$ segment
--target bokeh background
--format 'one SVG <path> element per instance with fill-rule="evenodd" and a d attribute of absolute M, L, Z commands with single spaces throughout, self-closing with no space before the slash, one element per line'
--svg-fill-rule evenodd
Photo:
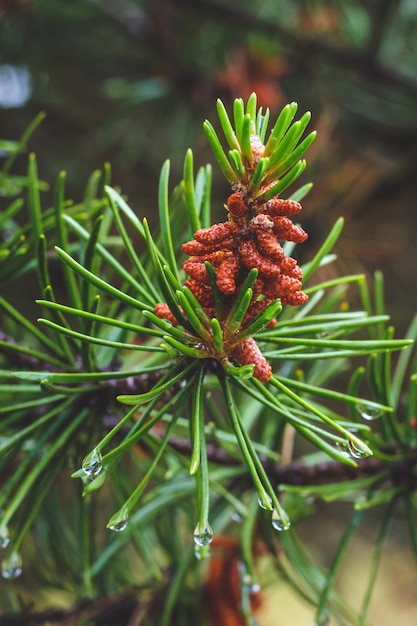
<path fill-rule="evenodd" d="M 48 115 L 30 141 L 30 149 L 37 153 L 41 178 L 52 184 L 60 170 L 67 170 L 69 194 L 79 200 L 91 171 L 111 162 L 114 184 L 122 189 L 137 212 L 151 217 L 155 212 L 159 171 L 164 159 L 171 158 L 173 184 L 180 180 L 185 150 L 192 146 L 197 166 L 212 160 L 202 128 L 204 118 L 216 120 L 215 101 L 220 96 L 229 109 L 234 97 L 246 98 L 255 90 L 260 104 L 271 109 L 273 118 L 288 101 L 298 101 L 301 113 L 309 109 L 319 136 L 307 154 L 308 166 L 303 182 L 314 181 L 314 189 L 305 200 L 301 223 L 311 235 L 301 254 L 309 257 L 341 214 L 347 222 L 338 249 L 340 271 L 373 273 L 377 268 L 385 272 L 387 308 L 399 335 L 404 333 L 417 307 L 417 248 L 415 238 L 417 226 L 417 1 L 407 0 L 176 0 L 0 0 L 0 139 L 17 139 L 40 110 Z M 378 626 L 417 624 L 415 595 L 416 575 L 402 541 L 401 522 L 391 543 L 391 558 L 381 576 L 386 585 L 374 617 Z M 337 517 L 329 522 L 326 511 L 319 513 L 311 549 L 325 565 L 332 534 L 339 535 Z M 357 583 L 362 560 L 374 538 L 371 529 L 361 537 L 348 586 Z M 279 602 L 281 617 L 283 604 L 274 591 L 266 604 L 263 625 L 290 623 L 271 616 Z M 215 169 L 213 196 L 220 215 L 229 189 Z M 290 622 L 308 625 L 307 613 Z M 16 172 L 26 170 L 24 157 L 17 163 Z"/>

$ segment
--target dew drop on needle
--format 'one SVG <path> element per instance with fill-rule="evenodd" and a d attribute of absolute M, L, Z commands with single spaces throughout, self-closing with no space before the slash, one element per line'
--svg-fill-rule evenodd
<path fill-rule="evenodd" d="M 101 472 L 103 468 L 102 461 L 102 457 L 100 449 L 96 447 L 83 459 L 82 464 L 82 469 L 86 475 L 91 476 L 98 476 Z"/>
<path fill-rule="evenodd" d="M 213 531 L 208 523 L 204 524 L 198 523 L 194 531 L 193 536 L 195 544 L 199 546 L 207 546 L 212 542 L 213 538 Z"/>
<path fill-rule="evenodd" d="M 275 508 L 272 513 L 272 518 L 271 522 L 274 529 L 280 531 L 284 531 L 289 529 L 291 525 L 290 519 L 284 510 L 282 509 L 279 511 Z"/>

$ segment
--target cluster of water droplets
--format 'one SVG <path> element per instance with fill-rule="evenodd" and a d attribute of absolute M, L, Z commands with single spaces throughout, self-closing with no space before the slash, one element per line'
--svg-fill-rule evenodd
<path fill-rule="evenodd" d="M 17 551 L 13 550 L 1 561 L 1 574 L 4 579 L 13 579 L 19 577 L 22 572 L 22 560 L 20 555 Z M 9 528 L 4 524 L 0 524 L 0 548 L 5 549 L 9 546 L 10 540 Z"/>
<path fill-rule="evenodd" d="M 275 530 L 280 531 L 284 531 L 289 529 L 291 525 L 290 519 L 287 514 L 282 507 L 278 508 L 272 508 L 272 500 L 270 496 L 266 495 L 266 501 L 262 498 L 258 498 L 258 503 L 261 508 L 265 510 L 272 510 L 271 524 Z M 266 506 L 266 502 L 270 505 Z"/>
<path fill-rule="evenodd" d="M 242 609 L 246 609 L 245 614 L 247 626 L 259 626 L 259 622 L 257 620 L 251 613 L 251 596 L 257 594 L 262 590 L 259 584 L 248 569 L 246 563 L 242 561 L 238 565 L 241 590 L 241 601 Z"/>
<path fill-rule="evenodd" d="M 239 570 L 242 588 L 242 592 L 248 594 L 256 594 L 261 591 L 261 587 L 259 583 L 255 580 L 251 574 L 247 569 L 245 564 L 242 561 L 239 565 Z"/>

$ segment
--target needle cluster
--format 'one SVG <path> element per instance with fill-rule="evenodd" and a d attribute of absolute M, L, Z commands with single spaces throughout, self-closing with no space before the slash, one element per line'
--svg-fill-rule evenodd
<path fill-rule="evenodd" d="M 199 346 L 208 357 L 213 357 L 223 363 L 236 362 L 239 366 L 254 365 L 253 375 L 262 382 L 267 382 L 272 374 L 271 368 L 250 332 L 246 332 L 252 321 L 257 318 L 269 307 L 279 302 L 283 305 L 302 305 L 309 299 L 302 289 L 302 272 L 296 260 L 285 253 L 282 242 L 303 243 L 309 235 L 299 226 L 295 225 L 290 218 L 301 210 L 301 204 L 295 200 L 279 198 L 278 193 L 271 196 L 277 188 L 278 180 L 271 181 L 271 174 L 276 175 L 276 152 L 281 143 L 270 139 L 265 146 L 256 132 L 255 118 L 249 112 L 243 118 L 247 120 L 245 137 L 242 123 L 242 146 L 225 118 L 225 110 L 219 107 L 219 115 L 227 135 L 232 136 L 231 143 L 239 145 L 239 150 L 230 151 L 237 163 L 235 174 L 239 180 L 230 180 L 234 192 L 230 195 L 225 206 L 227 213 L 226 221 L 195 230 L 193 240 L 183 244 L 182 251 L 190 257 L 183 263 L 183 269 L 189 277 L 184 284 L 191 291 L 209 320 L 217 317 L 221 329 L 222 339 L 220 352 L 210 330 Z M 168 305 L 158 303 L 154 313 L 178 326 L 178 320 Z M 249 274 L 254 269 L 257 273 L 247 292 Z M 275 317 L 266 320 L 265 326 L 274 327 L 277 322 Z M 242 317 L 242 307 L 237 305 L 237 300 L 244 300 L 246 308 Z M 313 132 L 308 138 L 310 143 L 314 136 Z M 250 101 L 247 106 L 250 112 L 252 106 Z M 288 145 L 290 155 L 293 146 Z M 271 156 L 265 156 L 269 149 Z"/>

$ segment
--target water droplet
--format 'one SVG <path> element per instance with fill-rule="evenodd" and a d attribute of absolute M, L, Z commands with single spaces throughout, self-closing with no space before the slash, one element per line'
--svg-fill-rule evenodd
<path fill-rule="evenodd" d="M 252 583 L 249 588 L 249 593 L 251 594 L 255 594 L 260 593 L 261 589 L 261 587 L 259 583 Z"/>
<path fill-rule="evenodd" d="M 261 508 L 265 510 L 271 510 L 273 509 L 272 504 L 272 500 L 270 496 L 266 494 L 264 494 L 264 498 L 263 500 L 260 496 L 258 499 L 258 503 Z M 267 502 L 269 506 L 266 505 L 266 501 Z"/>
<path fill-rule="evenodd" d="M 243 595 L 254 594 L 259 593 L 261 589 L 260 585 L 254 579 L 252 575 L 248 570 L 245 562 L 241 561 L 238 565 L 239 573 L 241 582 L 242 592 Z"/>
<path fill-rule="evenodd" d="M 12 552 L 1 562 L 1 573 L 3 578 L 8 579 L 13 579 L 19 577 L 22 573 L 22 560 L 20 554 L 16 552 Z"/>
<path fill-rule="evenodd" d="M 128 520 L 127 518 L 125 519 L 120 521 L 116 523 L 111 524 L 108 526 L 110 530 L 117 532 L 121 532 L 123 531 L 127 528 L 128 524 Z"/>
<path fill-rule="evenodd" d="M 82 464 L 82 468 L 84 472 L 87 476 L 97 476 L 101 473 L 103 468 L 102 461 L 102 457 L 101 453 L 100 448 L 96 447 L 83 459 Z"/>
<path fill-rule="evenodd" d="M 241 580 L 243 589 L 246 593 L 253 594 L 259 593 L 261 589 L 259 583 L 253 581 L 253 580 L 252 576 L 248 573 L 247 573 L 243 575 Z"/>
<path fill-rule="evenodd" d="M 356 408 L 362 418 L 366 420 L 371 421 L 379 418 L 384 414 L 383 410 L 379 408 L 372 405 L 363 404 L 359 404 Z"/>
<path fill-rule="evenodd" d="M 237 512 L 234 512 L 232 515 L 232 521 L 234 521 L 236 523 L 241 523 L 243 522 L 243 518 L 242 515 Z"/>
<path fill-rule="evenodd" d="M 354 442 L 349 440 L 348 445 L 349 451 L 351 456 L 358 459 L 364 458 L 372 456 L 372 452 L 366 444 L 362 442 Z"/>
<path fill-rule="evenodd" d="M 110 530 L 117 532 L 122 532 L 127 528 L 128 524 L 128 518 L 129 514 L 128 509 L 122 508 L 114 515 L 112 517 L 107 525 Z"/>
<path fill-rule="evenodd" d="M 290 529 L 291 523 L 289 517 L 283 509 L 280 510 L 274 509 L 272 513 L 272 525 L 275 530 L 282 531 Z"/>
<path fill-rule="evenodd" d="M 373 455 L 372 450 L 364 443 L 355 442 L 349 441 L 351 440 L 342 443 L 337 441 L 336 445 L 338 448 L 345 456 L 359 459 L 368 457 Z"/>
<path fill-rule="evenodd" d="M 208 523 L 204 524 L 198 523 L 193 533 L 194 541 L 197 546 L 206 546 L 210 544 L 213 539 L 213 531 Z"/>
<path fill-rule="evenodd" d="M 6 548 L 9 544 L 10 540 L 10 536 L 9 532 L 8 527 L 3 525 L 4 526 L 0 526 L 0 548 Z"/>

